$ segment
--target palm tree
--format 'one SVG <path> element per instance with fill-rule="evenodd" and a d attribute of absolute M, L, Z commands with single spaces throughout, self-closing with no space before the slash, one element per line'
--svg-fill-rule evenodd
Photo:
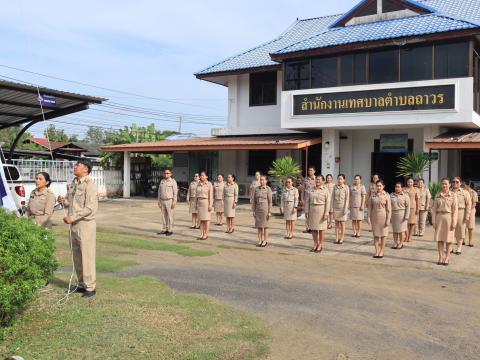
<path fill-rule="evenodd" d="M 428 168 L 430 164 L 430 158 L 428 155 L 421 153 L 410 153 L 400 158 L 397 164 L 397 175 L 405 177 L 413 176 L 415 178 L 419 178 Z"/>
<path fill-rule="evenodd" d="M 272 163 L 272 167 L 269 169 L 268 174 L 276 179 L 281 189 L 283 189 L 285 184 L 286 179 L 289 177 L 296 179 L 300 176 L 302 171 L 300 165 L 295 162 L 291 156 L 285 156 L 287 157 L 280 158 L 276 160 Z"/>

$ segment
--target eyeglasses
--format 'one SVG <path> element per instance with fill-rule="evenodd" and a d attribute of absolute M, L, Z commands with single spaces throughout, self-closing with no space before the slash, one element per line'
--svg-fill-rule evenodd
<path fill-rule="evenodd" d="M 169 172 L 164 172 L 165 175 L 170 174 L 172 173 Z"/>

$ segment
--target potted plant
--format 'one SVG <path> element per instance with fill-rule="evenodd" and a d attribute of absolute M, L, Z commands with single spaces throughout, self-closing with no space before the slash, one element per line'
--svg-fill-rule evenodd
<path fill-rule="evenodd" d="M 279 206 L 280 203 L 281 195 L 285 185 L 285 182 L 289 176 L 295 180 L 300 176 L 302 171 L 300 165 L 295 162 L 291 156 L 285 156 L 287 157 L 280 158 L 276 160 L 272 163 L 272 167 L 268 170 L 268 174 L 273 177 L 276 181 L 280 189 L 277 194 L 276 202 Z"/>
<path fill-rule="evenodd" d="M 428 169 L 431 161 L 429 156 L 425 154 L 421 153 L 409 153 L 402 157 L 397 164 L 397 175 L 400 176 L 407 177 L 411 176 L 415 178 L 420 178 L 424 172 Z"/>

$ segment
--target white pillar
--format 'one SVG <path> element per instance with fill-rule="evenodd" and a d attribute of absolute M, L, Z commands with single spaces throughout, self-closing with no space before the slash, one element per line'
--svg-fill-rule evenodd
<path fill-rule="evenodd" d="M 322 129 L 322 175 L 332 174 L 335 180 L 339 172 L 339 163 L 335 160 L 339 158 L 340 140 L 339 135 L 339 131 L 332 129 Z"/>
<path fill-rule="evenodd" d="M 130 152 L 126 151 L 124 153 L 124 165 L 123 170 L 124 168 L 123 175 L 123 198 L 130 198 L 130 177 L 131 167 Z"/>

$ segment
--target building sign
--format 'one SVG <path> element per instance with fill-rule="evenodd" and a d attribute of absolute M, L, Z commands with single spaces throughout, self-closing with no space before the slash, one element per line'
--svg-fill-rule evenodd
<path fill-rule="evenodd" d="M 43 105 L 56 106 L 56 97 L 47 95 L 39 95 L 38 97 L 38 101 Z"/>
<path fill-rule="evenodd" d="M 293 115 L 316 115 L 350 113 L 377 112 L 406 111 L 422 110 L 445 109 L 455 109 L 455 85 L 439 85 L 433 86 L 387 89 L 316 94 L 294 95 L 293 104 Z"/>
<path fill-rule="evenodd" d="M 379 151 L 383 153 L 408 153 L 408 134 L 380 134 L 380 147 Z"/>

